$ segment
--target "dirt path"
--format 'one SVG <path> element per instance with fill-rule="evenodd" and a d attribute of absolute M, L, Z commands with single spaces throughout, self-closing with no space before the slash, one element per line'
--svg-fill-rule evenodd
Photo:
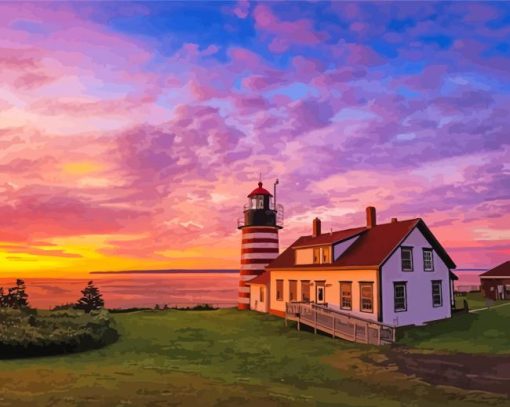
<path fill-rule="evenodd" d="M 404 348 L 393 348 L 387 352 L 388 361 L 379 363 L 386 365 L 395 364 L 401 372 L 410 375 L 414 375 L 428 383 L 449 385 L 469 390 L 481 390 L 505 395 L 510 398 L 510 355 L 485 355 L 463 354 L 428 354 L 412 352 Z"/>
<path fill-rule="evenodd" d="M 496 305 L 492 305 L 492 306 L 475 309 L 468 311 L 471 313 L 476 313 L 481 311 L 490 310 L 492 309 L 510 305 L 510 301 L 509 303 L 507 303 Z"/>

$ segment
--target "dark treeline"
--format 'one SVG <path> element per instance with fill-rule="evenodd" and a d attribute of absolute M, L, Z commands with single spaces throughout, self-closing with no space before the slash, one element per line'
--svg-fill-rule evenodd
<path fill-rule="evenodd" d="M 75 303 L 67 304 L 56 310 L 40 312 L 30 307 L 25 282 L 18 278 L 15 286 L 7 289 L 0 288 L 0 359 L 22 357 L 52 355 L 82 351 L 99 348 L 112 343 L 118 339 L 119 335 L 115 327 L 115 322 L 104 307 L 104 302 L 98 288 L 90 281 L 82 291 L 82 295 Z"/>
<path fill-rule="evenodd" d="M 80 309 L 88 313 L 94 310 L 98 310 L 104 308 L 104 301 L 99 289 L 93 284 L 93 281 L 89 281 L 86 287 L 81 291 L 82 295 L 77 302 L 63 305 L 55 307 L 56 310 L 67 309 Z M 15 287 L 7 288 L 6 290 L 2 287 L 0 287 L 0 308 L 29 309 L 28 295 L 26 289 L 26 285 L 23 279 L 17 279 Z"/>

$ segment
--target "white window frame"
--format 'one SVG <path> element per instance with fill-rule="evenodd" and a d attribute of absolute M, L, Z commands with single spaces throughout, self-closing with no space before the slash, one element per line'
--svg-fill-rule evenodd
<path fill-rule="evenodd" d="M 442 280 L 432 280 L 432 304 L 434 308 L 442 307 L 443 305 L 443 297 L 442 290 L 443 292 L 442 285 Z M 434 289 L 435 285 L 439 287 L 439 291 L 438 293 L 434 293 Z M 439 303 L 436 303 L 436 296 L 439 296 Z"/>
<path fill-rule="evenodd" d="M 434 262 L 433 249 L 429 248 L 423 248 L 423 265 L 424 271 L 431 272 L 429 271 L 434 271 Z M 430 263 L 430 267 L 427 268 L 426 265 L 427 263 L 426 254 L 430 254 L 430 259 L 428 259 Z"/>
<path fill-rule="evenodd" d="M 407 311 L 407 282 L 403 282 L 399 281 L 400 282 L 394 282 L 394 312 L 403 312 Z M 400 308 L 397 308 L 397 303 L 396 305 L 397 297 L 397 287 L 403 287 L 404 291 L 402 292 L 404 293 L 403 297 L 399 297 L 399 299 L 403 299 L 404 303 L 404 306 Z"/>
<path fill-rule="evenodd" d="M 366 313 L 373 313 L 374 311 L 374 283 L 372 282 L 360 282 L 359 285 L 360 311 Z M 369 286 L 371 289 L 370 305 L 370 309 L 366 308 L 364 308 L 363 303 L 364 305 L 363 300 L 368 300 L 368 298 L 367 297 L 363 297 L 363 286 Z"/>
<path fill-rule="evenodd" d="M 352 282 L 350 281 L 340 281 L 340 308 L 343 310 L 347 310 L 351 311 L 352 309 L 352 301 L 353 297 L 352 286 Z M 344 285 L 348 285 L 350 288 L 350 295 L 349 297 L 345 297 L 343 296 L 342 287 Z M 349 300 L 349 306 L 345 306 L 343 300 L 344 302 L 344 298 L 348 298 Z"/>
<path fill-rule="evenodd" d="M 402 247 L 401 248 L 401 267 L 402 271 L 406 272 L 410 272 L 414 271 L 413 251 L 413 249 L 412 247 L 404 246 Z M 405 251 L 409 251 L 410 253 L 410 268 L 404 268 L 404 257 L 403 255 Z"/>

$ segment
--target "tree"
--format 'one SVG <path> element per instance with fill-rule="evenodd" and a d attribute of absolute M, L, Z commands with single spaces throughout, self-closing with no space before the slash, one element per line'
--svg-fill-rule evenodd
<path fill-rule="evenodd" d="M 76 305 L 76 309 L 81 309 L 88 313 L 93 310 L 97 310 L 104 307 L 104 301 L 100 292 L 98 288 L 94 286 L 93 281 L 89 281 L 87 286 L 81 291 L 83 296 L 79 299 Z"/>
<path fill-rule="evenodd" d="M 28 308 L 29 306 L 28 300 L 28 296 L 26 292 L 26 286 L 24 280 L 18 279 L 16 281 L 16 287 L 13 288 L 13 300 L 12 298 L 14 308 Z"/>
<path fill-rule="evenodd" d="M 5 293 L 4 292 L 4 288 L 2 287 L 0 287 L 0 307 L 7 307 L 7 297 Z"/>
<path fill-rule="evenodd" d="M 0 307 L 21 308 L 29 308 L 28 298 L 28 294 L 26 292 L 26 286 L 24 281 L 20 279 L 16 279 L 16 286 L 7 289 L 7 294 L 1 286 L 0 288 Z"/>

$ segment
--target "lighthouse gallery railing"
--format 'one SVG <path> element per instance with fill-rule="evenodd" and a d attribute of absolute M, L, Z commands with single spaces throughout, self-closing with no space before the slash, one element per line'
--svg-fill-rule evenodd
<path fill-rule="evenodd" d="M 283 205 L 277 203 L 276 208 L 276 226 L 283 228 L 284 224 L 284 209 Z M 244 216 L 240 218 L 238 218 L 237 223 L 238 228 L 241 227 L 245 226 Z M 252 209 L 249 204 L 245 204 L 243 207 L 243 213 L 247 210 Z M 270 200 L 270 209 L 273 209 L 274 207 L 273 203 Z"/>
<path fill-rule="evenodd" d="M 344 313 L 330 309 L 323 305 L 310 303 L 296 302 L 286 303 L 286 320 L 291 320 L 296 321 L 298 330 L 302 324 L 312 327 L 315 332 L 318 330 L 349 341 L 377 345 L 390 344 L 395 342 L 396 331 L 396 327 L 357 317 Z"/>

